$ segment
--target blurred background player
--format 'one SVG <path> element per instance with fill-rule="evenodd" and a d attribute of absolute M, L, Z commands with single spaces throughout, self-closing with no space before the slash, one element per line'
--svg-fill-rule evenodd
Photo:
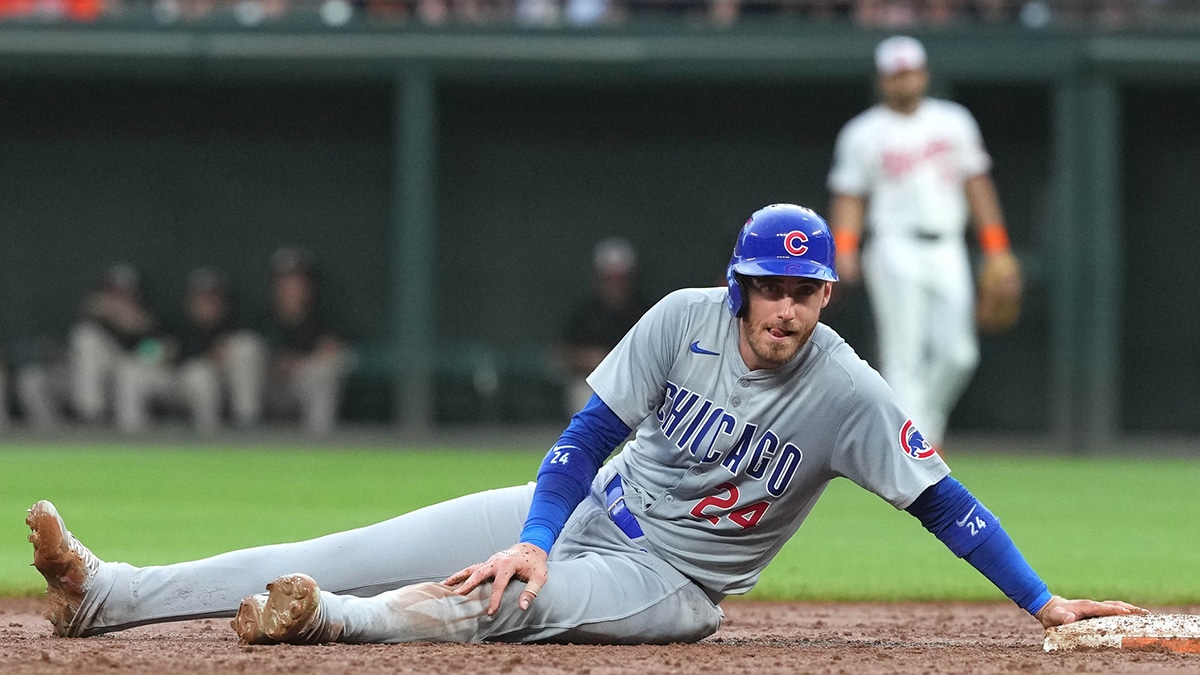
<path fill-rule="evenodd" d="M 234 420 L 238 426 L 250 426 L 261 408 L 256 400 L 260 393 L 254 369 L 263 361 L 261 340 L 235 324 L 232 298 L 227 280 L 213 268 L 199 268 L 190 273 L 183 299 L 184 326 L 167 341 L 164 358 L 156 360 L 141 359 L 127 362 L 118 368 L 116 379 L 116 420 L 119 429 L 126 432 L 141 432 L 147 428 L 154 405 L 184 408 L 196 430 L 206 434 L 214 433 L 220 426 L 227 393 Z"/>
<path fill-rule="evenodd" d="M 593 253 L 592 280 L 589 294 L 574 309 L 566 323 L 558 345 L 559 356 L 567 375 L 566 400 L 567 414 L 571 415 L 584 408 L 593 392 L 585 380 L 644 313 L 647 307 L 640 295 L 637 276 L 637 252 L 627 240 L 619 238 L 609 238 L 597 243 Z"/>
<path fill-rule="evenodd" d="M 82 304 L 80 320 L 72 329 L 69 345 L 69 363 L 71 383 L 71 396 L 75 413 L 84 423 L 98 423 L 113 410 L 112 396 L 116 371 L 122 366 L 138 360 L 157 362 L 165 356 L 159 333 L 159 321 L 142 298 L 139 272 L 131 265 L 122 263 L 109 268 L 93 291 L 86 295 Z"/>
<path fill-rule="evenodd" d="M 270 319 L 263 331 L 268 351 L 265 368 L 265 381 L 262 386 L 263 399 L 268 415 L 289 415 L 298 411 L 305 429 L 313 434 L 326 434 L 334 428 L 341 399 L 348 358 L 341 340 L 321 322 L 318 316 L 318 282 L 312 262 L 307 254 L 295 247 L 288 246 L 279 248 L 271 257 Z"/>
<path fill-rule="evenodd" d="M 948 417 L 977 365 L 979 354 L 974 322 L 974 291 L 964 229 L 969 216 L 974 221 L 984 257 L 1012 256 L 996 192 L 989 174 L 991 163 L 975 120 L 965 108 L 953 102 L 925 97 L 929 81 L 924 46 L 912 37 L 894 36 L 879 43 L 874 57 L 882 102 L 852 119 L 838 134 L 828 185 L 833 197 L 830 214 L 837 244 L 837 267 L 843 281 L 865 280 L 878 334 L 880 371 L 930 443 L 937 447 L 943 445 Z M 865 222 L 869 223 L 871 236 L 859 257 L 859 245 Z"/>

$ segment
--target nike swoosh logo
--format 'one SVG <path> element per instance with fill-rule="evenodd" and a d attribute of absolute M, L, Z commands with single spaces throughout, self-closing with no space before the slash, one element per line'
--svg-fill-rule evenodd
<path fill-rule="evenodd" d="M 976 507 L 974 504 L 967 514 L 960 520 L 956 521 L 956 525 L 960 527 L 964 526 L 972 514 Z"/>
<path fill-rule="evenodd" d="M 715 352 L 704 349 L 699 346 L 699 339 L 690 344 L 690 351 L 697 354 L 710 355 L 716 356 L 721 355 L 717 352 Z"/>

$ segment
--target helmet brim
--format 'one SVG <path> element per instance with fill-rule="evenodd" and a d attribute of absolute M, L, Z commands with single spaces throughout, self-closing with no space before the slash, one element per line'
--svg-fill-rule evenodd
<path fill-rule="evenodd" d="M 793 258 L 752 258 L 738 261 L 732 265 L 733 272 L 747 276 L 783 276 L 808 278 L 831 282 L 838 282 L 838 276 L 833 269 L 825 265 L 809 260 Z"/>

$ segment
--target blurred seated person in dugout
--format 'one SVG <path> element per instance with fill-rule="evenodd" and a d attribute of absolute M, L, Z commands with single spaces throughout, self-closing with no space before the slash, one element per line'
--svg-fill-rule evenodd
<path fill-rule="evenodd" d="M 79 320 L 72 329 L 69 341 L 68 356 L 71 398 L 75 414 L 85 423 L 98 423 L 113 411 L 113 394 L 117 371 L 122 366 L 142 360 L 153 361 L 161 359 L 163 346 L 158 320 L 143 299 L 139 272 L 132 266 L 122 262 L 112 266 L 107 270 L 94 290 L 88 293 L 83 300 Z"/>
<path fill-rule="evenodd" d="M 263 401 L 268 415 L 277 416 L 298 413 L 306 430 L 315 434 L 326 434 L 334 428 L 340 403 L 348 359 L 341 340 L 321 322 L 317 315 L 318 299 L 318 282 L 312 262 L 306 253 L 295 247 L 285 246 L 274 252 L 271 262 L 270 297 L 270 319 L 262 331 L 267 347 L 265 374 Z"/>
<path fill-rule="evenodd" d="M 196 431 L 209 435 L 220 428 L 225 404 L 228 399 L 233 421 L 237 426 L 246 427 L 255 423 L 261 408 L 258 399 L 261 394 L 260 377 L 254 373 L 264 359 L 262 342 L 251 332 L 240 328 L 235 324 L 232 297 L 227 280 L 215 269 L 205 267 L 194 270 L 189 276 L 183 299 L 184 324 L 175 334 L 163 339 L 163 348 L 157 358 L 133 360 L 120 366 L 116 373 L 115 416 L 119 430 L 134 433 L 146 430 L 155 407 L 180 409 L 186 412 Z"/>
<path fill-rule="evenodd" d="M 620 238 L 609 238 L 598 243 L 594 249 L 590 293 L 573 311 L 565 325 L 557 347 L 558 357 L 567 374 L 566 398 L 567 414 L 571 415 L 585 407 L 593 392 L 585 380 L 649 307 L 642 299 L 638 286 L 636 251 L 628 241 Z"/>
<path fill-rule="evenodd" d="M 72 384 L 69 351 L 66 345 L 55 339 L 41 337 L 27 342 L 22 350 L 24 354 L 13 370 L 13 383 L 19 408 L 26 423 L 36 429 L 46 431 L 54 430 L 62 424 L 64 415 L 71 406 L 72 396 Z"/>

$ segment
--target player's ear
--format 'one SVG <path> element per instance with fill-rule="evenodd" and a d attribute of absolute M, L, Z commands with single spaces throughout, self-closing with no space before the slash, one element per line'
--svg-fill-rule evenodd
<path fill-rule="evenodd" d="M 823 308 L 827 307 L 831 299 L 834 282 L 824 282 L 822 291 L 823 295 L 821 306 Z"/>

